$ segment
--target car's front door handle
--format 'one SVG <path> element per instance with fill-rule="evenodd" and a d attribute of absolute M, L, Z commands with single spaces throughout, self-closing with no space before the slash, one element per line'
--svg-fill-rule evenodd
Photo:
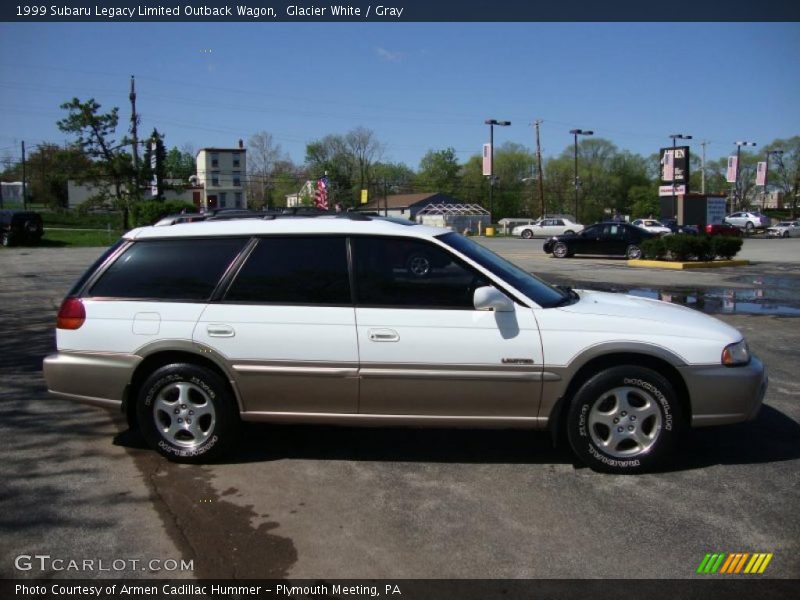
<path fill-rule="evenodd" d="M 398 333 L 391 329 L 369 329 L 368 334 L 369 340 L 375 342 L 395 342 L 399 341 L 400 337 Z"/>
<path fill-rule="evenodd" d="M 223 324 L 209 324 L 207 327 L 207 332 L 209 336 L 214 337 L 235 337 L 235 330 L 231 326 Z"/>

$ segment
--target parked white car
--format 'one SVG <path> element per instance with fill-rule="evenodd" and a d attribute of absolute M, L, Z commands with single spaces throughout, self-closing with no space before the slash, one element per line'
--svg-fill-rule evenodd
<path fill-rule="evenodd" d="M 767 216 L 757 212 L 751 212 L 743 211 L 732 213 L 724 218 L 724 223 L 726 223 L 743 229 L 749 232 L 755 229 L 763 229 L 769 227 L 769 219 Z"/>
<path fill-rule="evenodd" d="M 800 221 L 781 221 L 774 226 L 767 228 L 766 232 L 768 237 L 788 238 L 791 237 L 800 237 Z"/>
<path fill-rule="evenodd" d="M 512 235 L 518 236 L 524 239 L 530 239 L 536 237 L 550 237 L 560 235 L 578 233 L 584 229 L 584 225 L 576 223 L 567 218 L 544 218 L 534 223 L 523 225 L 516 227 L 512 230 Z"/>
<path fill-rule="evenodd" d="M 568 439 L 576 455 L 594 469 L 622 474 L 649 470 L 670 457 L 683 429 L 745 421 L 756 417 L 768 384 L 765 370 L 737 329 L 701 312 L 660 301 L 617 294 L 553 287 L 457 232 L 343 212 L 343 217 L 236 219 L 140 228 L 127 233 L 78 280 L 59 308 L 56 333 L 57 351 L 43 361 L 48 390 L 57 396 L 121 411 L 152 448 L 173 461 L 196 462 L 214 459 L 237 443 L 241 421 L 386 426 L 444 426 L 549 429 L 554 436 Z M 417 262 L 424 257 L 427 268 L 420 273 Z"/>
<path fill-rule="evenodd" d="M 631 224 L 656 234 L 664 235 L 672 233 L 671 229 L 659 221 L 652 219 L 635 219 Z"/>

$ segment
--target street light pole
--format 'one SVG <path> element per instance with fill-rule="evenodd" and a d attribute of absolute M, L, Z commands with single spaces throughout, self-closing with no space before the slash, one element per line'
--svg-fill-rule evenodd
<path fill-rule="evenodd" d="M 670 134 L 669 136 L 672 140 L 672 149 L 673 147 L 672 156 L 672 178 L 671 182 L 672 194 L 672 218 L 678 219 L 676 195 L 675 190 L 675 165 L 676 143 L 676 139 L 685 139 L 687 140 L 692 139 L 692 135 L 676 134 Z M 685 183 L 684 196 L 688 190 L 689 183 L 686 179 L 684 171 L 684 185 Z M 681 223 L 682 219 L 679 219 L 678 222 Z"/>
<path fill-rule="evenodd" d="M 762 207 L 762 212 L 766 207 L 768 188 L 769 164 L 770 155 L 782 156 L 785 152 L 782 150 L 769 150 L 765 152 L 766 158 L 766 164 L 764 176 L 764 201 Z"/>
<path fill-rule="evenodd" d="M 575 216 L 576 222 L 579 222 L 578 209 L 579 185 L 578 168 L 577 139 L 578 135 L 593 135 L 593 131 L 589 130 L 573 129 L 569 133 L 574 135 L 574 190 Z"/>
<path fill-rule="evenodd" d="M 740 165 L 740 152 L 742 146 L 750 146 L 754 147 L 758 145 L 754 142 L 742 141 L 736 141 L 735 143 L 737 147 L 737 156 L 735 178 L 735 196 L 737 204 L 737 209 L 741 208 L 742 202 L 741 192 L 739 183 Z"/>
<path fill-rule="evenodd" d="M 490 166 L 489 183 L 490 187 L 489 194 L 489 203 L 490 223 L 492 222 L 493 216 L 493 198 L 494 176 L 493 172 L 494 162 L 493 128 L 495 125 L 502 126 L 507 126 L 511 125 L 511 121 L 504 121 L 493 119 L 487 119 L 484 123 L 490 126 Z"/>

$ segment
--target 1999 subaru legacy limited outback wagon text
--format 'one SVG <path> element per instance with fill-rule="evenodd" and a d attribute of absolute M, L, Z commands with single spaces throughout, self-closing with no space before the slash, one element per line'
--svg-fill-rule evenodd
<path fill-rule="evenodd" d="M 154 449 L 174 461 L 191 462 L 214 459 L 236 442 L 240 421 L 550 429 L 565 433 L 576 455 L 595 470 L 639 473 L 666 459 L 683 428 L 732 423 L 755 418 L 768 384 L 765 370 L 737 330 L 716 319 L 684 307 L 623 295 L 552 287 L 459 234 L 439 229 L 347 214 L 343 217 L 248 219 L 139 228 L 128 233 L 79 279 L 59 309 L 56 352 L 43 361 L 48 390 L 61 397 L 121 409 Z"/>

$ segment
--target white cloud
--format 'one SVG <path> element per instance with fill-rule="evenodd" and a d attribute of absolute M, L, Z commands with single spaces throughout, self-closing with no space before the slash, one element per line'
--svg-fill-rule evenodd
<path fill-rule="evenodd" d="M 377 55 L 384 60 L 392 62 L 399 62 L 405 58 L 407 54 L 403 52 L 393 51 L 388 50 L 381 47 L 377 47 L 376 50 Z"/>

